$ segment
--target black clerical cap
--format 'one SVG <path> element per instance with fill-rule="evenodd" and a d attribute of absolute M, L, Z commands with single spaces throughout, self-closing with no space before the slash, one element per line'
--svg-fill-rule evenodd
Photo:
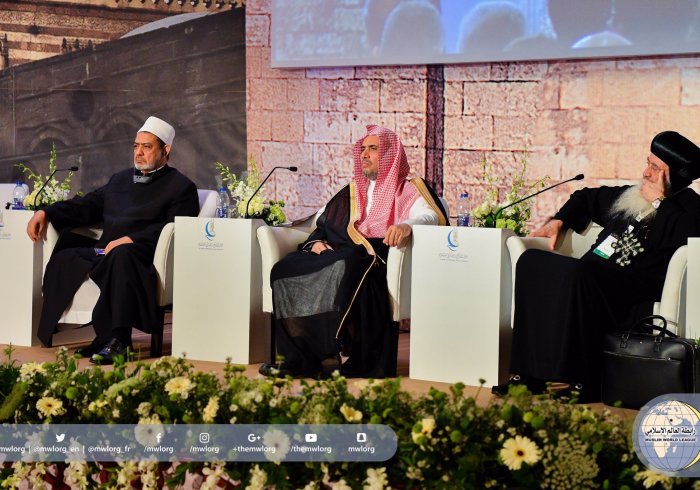
<path fill-rule="evenodd" d="M 670 170 L 670 178 L 672 190 L 676 191 L 688 186 L 694 180 L 700 177 L 700 148 L 688 139 L 676 132 L 672 131 L 665 131 L 656 135 L 651 144 L 651 152 L 669 166 Z"/>

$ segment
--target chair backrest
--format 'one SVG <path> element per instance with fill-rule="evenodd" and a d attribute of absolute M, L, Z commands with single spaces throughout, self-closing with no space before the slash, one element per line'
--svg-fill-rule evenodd
<path fill-rule="evenodd" d="M 217 192 L 213 190 L 207 189 L 198 189 L 198 195 L 199 199 L 200 211 L 198 216 L 208 218 L 216 216 L 216 206 Z"/>
<path fill-rule="evenodd" d="M 449 209 L 448 204 L 445 198 L 443 197 L 439 197 L 439 199 L 442 205 L 445 212 L 447 218 L 449 219 Z"/>

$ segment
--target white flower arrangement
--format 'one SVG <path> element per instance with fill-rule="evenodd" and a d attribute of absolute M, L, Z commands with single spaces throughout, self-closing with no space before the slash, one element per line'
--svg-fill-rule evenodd
<path fill-rule="evenodd" d="M 224 184 L 231 195 L 238 217 L 261 218 L 269 225 L 278 225 L 286 222 L 286 217 L 282 209 L 285 203 L 281 200 L 275 201 L 274 200 L 266 201 L 264 197 L 264 187 L 251 199 L 255 191 L 260 185 L 261 181 L 258 169 L 254 160 L 251 156 L 248 162 L 248 176 L 244 179 L 239 179 L 235 174 L 231 172 L 229 167 L 219 161 L 214 164 L 221 176 Z"/>
<path fill-rule="evenodd" d="M 501 201 L 499 196 L 498 177 L 493 174 L 493 165 L 488 163 L 485 156 L 482 159 L 483 180 L 488 186 L 484 201 L 471 210 L 472 226 L 492 228 L 505 228 L 512 229 L 518 236 L 525 236 L 528 232 L 526 224 L 530 218 L 531 212 L 530 208 L 531 204 L 529 200 L 510 206 L 512 204 L 535 191 L 544 187 L 549 177 L 545 176 L 532 184 L 526 184 L 525 175 L 527 168 L 526 154 L 523 153 L 520 162 L 520 169 L 516 172 L 509 191 L 505 194 L 505 199 Z"/>
<path fill-rule="evenodd" d="M 74 174 L 71 170 L 66 177 L 61 181 L 53 177 L 46 185 L 41 195 L 37 198 L 38 193 L 45 182 L 44 177 L 40 174 L 36 173 L 23 163 L 15 165 L 26 175 L 28 180 L 33 183 L 33 189 L 24 199 L 23 204 L 26 209 L 33 209 L 43 207 L 67 199 L 71 188 L 71 182 Z M 49 176 L 56 170 L 56 162 L 57 156 L 55 144 L 53 144 L 50 154 L 49 165 Z"/>

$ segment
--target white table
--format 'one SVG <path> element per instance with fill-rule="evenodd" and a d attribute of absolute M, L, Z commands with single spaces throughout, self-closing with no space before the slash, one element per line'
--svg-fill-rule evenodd
<path fill-rule="evenodd" d="M 42 305 L 41 287 L 43 267 L 43 247 L 41 242 L 32 243 L 26 232 L 27 223 L 33 215 L 33 211 L 19 210 L 7 210 L 3 208 L 0 212 L 0 270 L 2 271 L 3 285 L 0 295 L 0 344 L 10 344 L 21 346 L 30 346 L 39 344 L 36 334 Z"/>
<path fill-rule="evenodd" d="M 410 378 L 451 383 L 462 382 L 468 385 L 478 385 L 482 378 L 488 386 L 507 381 L 512 337 L 511 318 L 512 274 L 509 254 L 505 245 L 506 239 L 514 233 L 510 230 L 457 227 L 414 226 L 413 233 L 411 300 L 411 328 L 409 374 Z"/>
<path fill-rule="evenodd" d="M 235 364 L 249 364 L 263 361 L 266 357 L 270 339 L 269 315 L 262 312 L 261 259 L 256 230 L 266 224 L 261 220 L 210 218 L 176 217 L 175 230 L 172 353 L 177 356 L 184 352 L 189 359 L 222 362 L 229 356 Z"/>

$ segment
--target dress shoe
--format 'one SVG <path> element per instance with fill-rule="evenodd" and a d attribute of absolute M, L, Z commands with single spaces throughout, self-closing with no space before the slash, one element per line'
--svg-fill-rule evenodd
<path fill-rule="evenodd" d="M 321 362 L 321 378 L 330 378 L 335 371 L 341 371 L 341 359 L 339 355 L 338 356 L 325 359 Z"/>
<path fill-rule="evenodd" d="M 346 378 L 356 378 L 363 377 L 360 375 L 360 371 L 351 358 L 348 358 L 342 365 L 340 369 L 340 374 Z"/>
<path fill-rule="evenodd" d="M 75 355 L 79 355 L 84 358 L 91 358 L 93 354 L 97 354 L 101 350 L 104 345 L 102 342 L 98 342 L 95 338 L 90 345 L 80 348 L 75 351 Z"/>
<path fill-rule="evenodd" d="M 288 364 L 283 361 L 279 363 L 263 363 L 259 369 L 259 373 L 266 377 L 279 378 L 283 378 L 287 376 L 294 376 L 294 373 Z"/>
<path fill-rule="evenodd" d="M 91 357 L 90 362 L 95 364 L 110 365 L 114 363 L 114 358 L 120 355 L 126 358 L 127 354 L 130 349 L 130 346 L 124 346 L 117 338 L 112 338 L 96 353 Z"/>
<path fill-rule="evenodd" d="M 553 398 L 566 402 L 584 404 L 600 402 L 602 399 L 599 386 L 595 385 L 579 383 L 572 383 L 569 386 L 558 391 L 553 394 Z M 593 387 L 597 386 L 599 387 L 597 389 L 593 389 Z"/>
<path fill-rule="evenodd" d="M 491 393 L 498 396 L 503 396 L 507 395 L 511 386 L 520 385 L 525 385 L 532 394 L 543 394 L 546 390 L 546 383 L 542 380 L 532 378 L 515 374 L 510 376 L 509 382 L 503 384 L 492 386 Z"/>

